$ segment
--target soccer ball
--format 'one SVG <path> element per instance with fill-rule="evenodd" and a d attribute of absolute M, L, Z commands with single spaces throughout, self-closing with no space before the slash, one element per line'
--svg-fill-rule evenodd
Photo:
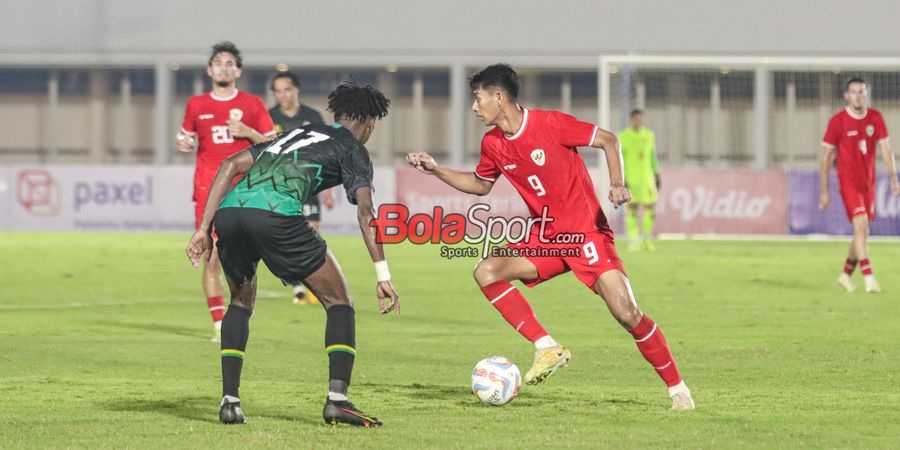
<path fill-rule="evenodd" d="M 518 394 L 521 382 L 520 372 L 517 366 L 508 358 L 501 356 L 491 356 L 478 362 L 472 372 L 472 380 L 471 384 L 473 393 L 483 402 L 489 405 L 496 406 L 505 405 L 514 399 Z"/>

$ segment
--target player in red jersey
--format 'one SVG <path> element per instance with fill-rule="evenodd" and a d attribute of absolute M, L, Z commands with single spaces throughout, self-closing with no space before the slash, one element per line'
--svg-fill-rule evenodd
<path fill-rule="evenodd" d="M 182 128 L 176 137 L 179 151 L 191 152 L 197 142 L 197 159 L 194 177 L 195 227 L 199 225 L 214 177 L 223 160 L 251 145 L 269 140 L 275 135 L 274 126 L 265 104 L 259 97 L 236 90 L 236 81 L 241 76 L 242 60 L 240 52 L 233 43 L 226 41 L 213 45 L 207 71 L 213 82 L 212 92 L 191 97 L 187 105 Z M 211 258 L 203 258 L 204 264 L 202 283 L 207 298 L 207 302 L 214 324 L 214 341 L 218 341 L 222 319 L 225 313 L 224 292 L 220 276 L 221 269 L 215 246 Z"/>
<path fill-rule="evenodd" d="M 509 281 L 518 280 L 531 287 L 571 270 L 579 280 L 603 298 L 612 314 L 634 338 L 640 351 L 666 384 L 675 410 L 694 409 L 693 399 L 679 372 L 662 332 L 652 320 L 639 310 L 613 241 L 613 233 L 601 208 L 588 172 L 576 148 L 586 146 L 602 148 L 607 158 L 612 185 L 609 198 L 617 207 L 629 201 L 631 196 L 624 184 L 619 144 L 615 134 L 556 111 L 527 110 L 516 104 L 519 85 L 517 73 L 507 65 L 500 64 L 487 67 L 469 80 L 474 96 L 473 111 L 487 126 L 494 126 L 483 138 L 480 162 L 474 172 L 457 171 L 438 165 L 427 153 L 410 153 L 407 157 L 408 163 L 422 172 L 433 175 L 460 191 L 478 195 L 488 195 L 499 175 L 504 175 L 522 196 L 533 217 L 539 217 L 546 207 L 553 221 L 544 227 L 544 234 L 535 226 L 529 242 L 521 242 L 512 246 L 519 254 L 508 257 L 490 256 L 479 263 L 474 272 L 475 279 L 485 296 L 511 326 L 536 346 L 534 364 L 523 379 L 529 384 L 538 384 L 569 361 L 572 353 L 551 337 L 539 322 L 527 300 Z M 535 256 L 536 251 L 549 248 L 569 248 L 575 256 Z M 574 245 L 557 243 L 581 235 L 584 241 Z M 552 242 L 543 244 L 541 237 Z"/>
<path fill-rule="evenodd" d="M 873 108 L 867 108 L 867 83 L 859 78 L 853 78 L 846 83 L 844 94 L 847 106 L 830 119 L 822 144 L 823 148 L 820 167 L 820 209 L 825 210 L 831 202 L 829 190 L 829 171 L 837 149 L 837 169 L 841 195 L 848 218 L 853 226 L 853 236 L 843 271 L 837 281 L 848 293 L 856 290 L 849 279 L 858 263 L 863 274 L 866 293 L 880 293 L 880 288 L 875 278 L 868 258 L 867 239 L 870 221 L 875 218 L 876 179 L 875 174 L 876 147 L 879 147 L 889 171 L 892 196 L 897 196 L 900 190 L 894 156 L 890 146 L 888 133 L 882 114 Z"/>

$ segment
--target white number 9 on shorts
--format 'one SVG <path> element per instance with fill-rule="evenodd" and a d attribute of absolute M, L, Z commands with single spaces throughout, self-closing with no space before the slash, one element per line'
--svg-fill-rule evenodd
<path fill-rule="evenodd" d="M 584 243 L 583 248 L 585 256 L 589 259 L 587 264 L 592 264 L 596 263 L 599 259 L 599 255 L 596 247 L 594 242 L 589 242 L 585 244 Z"/>

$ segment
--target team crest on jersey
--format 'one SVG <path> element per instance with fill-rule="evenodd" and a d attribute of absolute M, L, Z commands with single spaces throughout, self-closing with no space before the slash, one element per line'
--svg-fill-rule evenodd
<path fill-rule="evenodd" d="M 243 111 L 239 109 L 235 108 L 229 111 L 229 119 L 235 121 L 239 121 L 242 119 L 243 115 Z"/>
<path fill-rule="evenodd" d="M 869 137 L 873 136 L 875 130 L 873 125 L 868 125 L 866 128 L 866 132 Z"/>
<path fill-rule="evenodd" d="M 536 149 L 531 152 L 531 157 L 535 164 L 539 166 L 543 166 L 546 161 L 545 153 L 543 149 Z"/>

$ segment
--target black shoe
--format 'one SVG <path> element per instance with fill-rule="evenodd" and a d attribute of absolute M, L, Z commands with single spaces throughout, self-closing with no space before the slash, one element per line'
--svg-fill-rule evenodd
<path fill-rule="evenodd" d="M 357 409 L 353 404 L 348 401 L 337 401 L 327 400 L 323 412 L 323 417 L 326 423 L 334 425 L 339 424 L 347 424 L 369 428 L 381 426 L 382 422 L 378 419 L 370 416 Z"/>
<path fill-rule="evenodd" d="M 224 424 L 244 424 L 247 423 L 239 402 L 232 402 L 224 401 L 220 408 L 219 419 Z"/>

